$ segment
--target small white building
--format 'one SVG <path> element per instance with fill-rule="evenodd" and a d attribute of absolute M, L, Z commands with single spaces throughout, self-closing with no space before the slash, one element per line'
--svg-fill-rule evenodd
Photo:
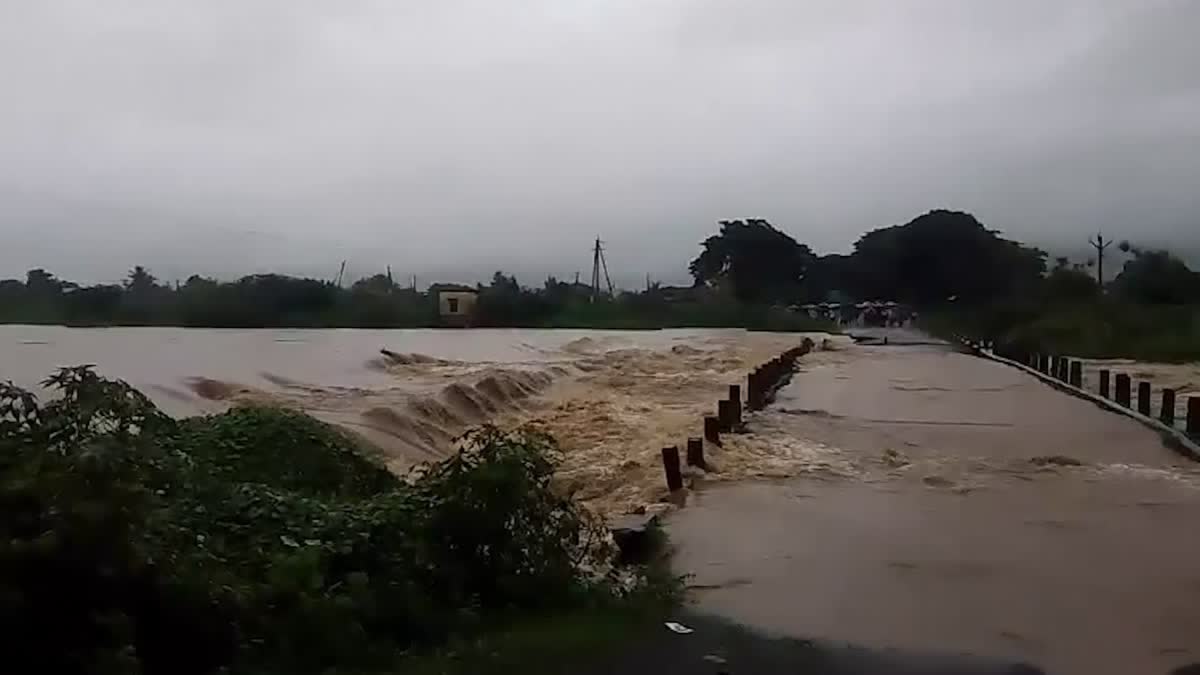
<path fill-rule="evenodd" d="M 468 286 L 453 284 L 436 284 L 430 287 L 430 292 L 437 298 L 439 316 L 446 324 L 464 326 L 468 324 L 478 297 L 478 291 Z"/>

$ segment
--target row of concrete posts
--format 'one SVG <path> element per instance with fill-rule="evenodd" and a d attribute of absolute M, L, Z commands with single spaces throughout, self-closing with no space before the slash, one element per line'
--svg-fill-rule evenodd
<path fill-rule="evenodd" d="M 1177 427 L 1178 391 L 1172 388 L 1161 388 L 1157 410 L 1154 404 L 1152 383 L 1141 380 L 1135 384 L 1129 374 L 1100 369 L 1098 375 L 1098 393 L 1100 397 L 1111 400 L 1146 417 L 1155 417 L 1164 424 L 1173 428 Z M 1078 389 L 1083 389 L 1083 362 L 1069 357 L 1039 353 L 1022 352 L 992 343 L 965 340 L 966 345 L 974 350 L 991 350 L 998 356 L 1024 364 L 1030 368 Z M 1183 427 L 1187 434 L 1200 439 L 1200 395 L 1188 396 Z"/>
<path fill-rule="evenodd" d="M 704 415 L 703 420 L 703 437 L 688 437 L 686 447 L 686 464 L 702 470 L 709 470 L 704 458 L 705 443 L 718 447 L 722 446 L 722 434 L 745 432 L 744 412 L 761 410 L 774 401 L 777 392 L 790 381 L 795 369 L 796 361 L 814 348 L 814 342 L 806 337 L 801 346 L 790 349 L 757 367 L 748 374 L 746 385 L 746 399 L 743 405 L 741 384 L 729 385 L 727 398 L 718 401 L 715 415 Z M 679 446 L 669 446 L 662 449 L 662 459 L 668 489 L 673 492 L 683 489 L 683 479 Z"/>

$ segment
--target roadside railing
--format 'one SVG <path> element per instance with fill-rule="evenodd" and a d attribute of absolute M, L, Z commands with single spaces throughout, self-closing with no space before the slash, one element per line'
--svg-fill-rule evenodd
<path fill-rule="evenodd" d="M 1156 388 L 1150 380 L 1135 380 L 1132 374 L 1109 367 L 1100 367 L 1092 372 L 1087 361 L 1072 357 L 1024 350 L 1008 345 L 959 337 L 960 344 L 978 355 L 992 357 L 1033 372 L 1084 397 L 1107 403 L 1112 407 L 1156 428 L 1177 435 L 1187 447 L 1189 456 L 1200 460 L 1200 452 L 1195 444 L 1200 441 L 1200 395 L 1180 396 L 1177 389 L 1169 387 Z"/>
<path fill-rule="evenodd" d="M 800 346 L 790 349 L 753 369 L 746 378 L 746 400 L 742 401 L 742 388 L 740 384 L 729 384 L 727 397 L 717 401 L 715 414 L 705 415 L 702 419 L 703 436 L 699 437 L 688 437 L 686 444 L 686 465 L 708 472 L 709 467 L 705 460 L 705 446 L 723 447 L 722 434 L 743 433 L 747 430 L 743 412 L 762 410 L 773 402 L 779 390 L 789 383 L 795 371 L 796 362 L 814 348 L 815 344 L 811 338 L 805 338 Z M 672 492 L 682 490 L 684 486 L 679 446 L 668 446 L 661 449 L 662 459 L 668 489 Z"/>

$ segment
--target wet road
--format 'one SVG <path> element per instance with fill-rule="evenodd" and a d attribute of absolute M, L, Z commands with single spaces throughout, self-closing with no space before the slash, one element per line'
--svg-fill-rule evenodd
<path fill-rule="evenodd" d="M 1035 664 L 1049 673 L 1163 673 L 1200 657 L 1200 502 L 1200 477 L 1195 466 L 1163 447 L 1157 436 L 1137 423 L 1061 393 L 1016 370 L 937 347 L 868 347 L 811 355 L 773 409 L 752 422 L 757 434 L 804 437 L 822 446 L 827 468 L 795 480 L 709 487 L 668 523 L 681 571 L 691 573 L 698 608 L 781 635 L 842 641 L 864 646 L 965 653 Z"/>

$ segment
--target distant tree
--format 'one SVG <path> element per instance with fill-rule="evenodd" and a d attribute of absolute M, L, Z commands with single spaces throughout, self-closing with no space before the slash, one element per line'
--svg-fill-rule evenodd
<path fill-rule="evenodd" d="M 16 279 L 0 279 L 0 300 L 14 301 L 24 295 L 26 288 L 24 283 Z"/>
<path fill-rule="evenodd" d="M 477 325 L 492 327 L 535 326 L 547 320 L 553 311 L 554 307 L 545 294 L 522 288 L 516 278 L 497 270 L 493 276 L 490 286 L 481 286 L 478 299 L 475 306 L 473 319 Z"/>
<path fill-rule="evenodd" d="M 810 302 L 830 301 L 841 292 L 848 292 L 858 287 L 853 256 L 838 254 L 828 254 L 818 257 L 811 266 L 808 275 L 803 284 L 803 300 Z"/>
<path fill-rule="evenodd" d="M 1181 260 L 1164 250 L 1145 250 L 1122 241 L 1121 250 L 1134 257 L 1126 262 L 1112 285 L 1114 292 L 1131 301 L 1146 304 L 1183 304 L 1194 303 L 1200 300 L 1200 274 L 1193 271 Z"/>
<path fill-rule="evenodd" d="M 60 294 L 66 290 L 74 288 L 75 284 L 63 281 L 41 268 L 37 268 L 27 271 L 25 286 L 30 295 L 43 297 Z"/>
<path fill-rule="evenodd" d="M 1092 299 L 1099 296 L 1100 289 L 1095 277 L 1088 273 L 1083 265 L 1071 265 L 1067 259 L 1061 257 L 1056 259 L 1055 268 L 1048 274 L 1044 285 L 1046 297 L 1052 301 L 1061 302 L 1074 302 Z"/>
<path fill-rule="evenodd" d="M 351 291 L 357 293 L 389 294 L 395 292 L 398 288 L 391 277 L 385 274 L 375 274 L 375 275 L 358 280 L 351 287 Z"/>
<path fill-rule="evenodd" d="M 1045 268 L 1045 252 L 1000 237 L 996 232 L 985 228 L 972 214 L 936 209 L 904 225 L 875 230 L 862 236 L 855 245 L 852 266 L 858 295 L 870 298 L 898 300 L 920 306 L 942 303 L 953 298 L 961 302 L 985 301 L 1035 289 L 1041 283 Z"/>
<path fill-rule="evenodd" d="M 120 285 L 97 285 L 76 289 L 66 294 L 63 299 L 65 318 L 68 323 L 90 325 L 110 323 L 121 314 L 125 291 Z"/>
<path fill-rule="evenodd" d="M 570 304 L 574 303 L 579 304 L 589 302 L 591 295 L 590 289 L 585 285 L 560 281 L 551 275 L 544 283 L 541 294 L 546 302 L 552 307 L 552 311 L 560 311 Z"/>
<path fill-rule="evenodd" d="M 720 232 L 703 241 L 701 254 L 690 263 L 689 269 L 697 285 L 728 289 L 740 302 L 761 303 L 793 300 L 800 295 L 802 284 L 816 257 L 809 247 L 799 242 L 762 219 L 720 221 Z"/>
<path fill-rule="evenodd" d="M 129 273 L 124 284 L 124 291 L 120 299 L 120 319 L 123 323 L 142 324 L 153 324 L 165 315 L 169 314 L 173 298 L 171 288 L 159 285 L 155 276 L 146 268 L 140 265 L 134 267 Z"/>
<path fill-rule="evenodd" d="M 125 283 L 125 288 L 130 292 L 136 294 L 148 294 L 159 288 L 156 277 L 151 274 L 148 269 L 139 265 L 133 268 L 130 272 Z"/>

